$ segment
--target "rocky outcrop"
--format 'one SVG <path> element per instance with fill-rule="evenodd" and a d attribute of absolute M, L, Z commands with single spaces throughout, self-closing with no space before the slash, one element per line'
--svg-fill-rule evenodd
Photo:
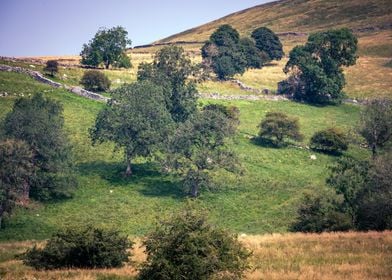
<path fill-rule="evenodd" d="M 91 99 L 103 102 L 107 102 L 110 98 L 108 98 L 99 94 L 89 91 L 86 90 L 80 87 L 74 86 L 68 86 L 51 80 L 42 75 L 40 72 L 20 67 L 5 65 L 0 64 L 0 71 L 13 72 L 19 73 L 26 74 L 30 76 L 36 80 L 40 82 L 56 88 L 63 88 L 75 94 Z"/>
<path fill-rule="evenodd" d="M 224 95 L 217 93 L 199 93 L 199 97 L 208 99 L 225 100 L 247 100 L 251 101 L 260 100 L 265 100 L 276 101 L 289 100 L 286 96 L 282 95 L 249 95 L 251 94 L 245 95 Z"/>

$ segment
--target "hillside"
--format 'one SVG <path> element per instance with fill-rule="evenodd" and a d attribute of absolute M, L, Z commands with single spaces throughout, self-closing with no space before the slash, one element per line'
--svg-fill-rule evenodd
<path fill-rule="evenodd" d="M 230 24 L 239 31 L 242 36 L 249 36 L 254 29 L 260 26 L 266 26 L 279 33 L 295 32 L 300 34 L 333 28 L 346 27 L 351 28 L 359 33 L 366 32 L 375 32 L 381 30 L 391 30 L 392 26 L 392 6 L 389 0 L 332 0 L 328 1 L 322 0 L 283 0 L 256 6 L 242 11 L 237 12 L 216 20 L 157 41 L 156 43 L 178 42 L 179 41 L 190 42 L 195 41 L 202 42 L 208 39 L 209 35 L 219 26 L 223 24 Z"/>

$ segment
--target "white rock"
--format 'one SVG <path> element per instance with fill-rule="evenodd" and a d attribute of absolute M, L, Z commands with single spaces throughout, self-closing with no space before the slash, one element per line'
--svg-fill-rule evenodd
<path fill-rule="evenodd" d="M 316 160 L 317 159 L 316 155 L 312 154 L 311 156 L 310 154 L 310 159 L 312 160 Z"/>
<path fill-rule="evenodd" d="M 110 190 L 110 193 L 113 193 L 113 190 Z"/>
<path fill-rule="evenodd" d="M 33 65 L 29 65 L 31 68 L 35 68 L 35 66 Z"/>

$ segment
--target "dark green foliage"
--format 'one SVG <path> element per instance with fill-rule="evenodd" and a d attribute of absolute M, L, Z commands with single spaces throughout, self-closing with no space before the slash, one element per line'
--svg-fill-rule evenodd
<path fill-rule="evenodd" d="M 139 66 L 138 73 L 138 81 L 143 81 L 147 80 L 161 87 L 163 90 L 166 106 L 175 122 L 182 122 L 189 118 L 196 110 L 197 91 L 195 83 L 191 81 L 187 81 L 188 77 L 194 75 L 197 70 L 195 66 L 191 64 L 190 58 L 186 55 L 181 47 L 175 46 L 162 47 L 155 55 L 153 63 L 143 63 Z"/>
<path fill-rule="evenodd" d="M 342 66 L 350 66 L 356 63 L 357 40 L 350 30 L 344 28 L 341 29 L 315 33 L 310 35 L 307 42 L 304 46 L 297 46 L 290 52 L 289 59 L 284 69 L 285 73 L 291 72 L 291 74 L 298 82 L 296 87 L 290 92 L 282 92 L 291 95 L 296 99 L 318 104 L 336 104 L 341 102 L 344 96 L 343 89 L 345 82 Z"/>
<path fill-rule="evenodd" d="M 311 193 L 305 194 L 297 211 L 298 217 L 296 222 L 291 227 L 291 231 L 310 232 L 315 232 L 319 233 L 325 231 L 347 231 L 353 227 L 351 217 L 341 209 L 341 200 L 337 195 L 332 192 L 317 193 L 319 194 Z"/>
<path fill-rule="evenodd" d="M 345 212 L 349 214 L 352 218 L 354 224 L 356 224 L 356 215 L 358 207 L 359 197 L 360 193 L 362 192 L 365 185 L 367 185 L 368 181 L 369 163 L 366 161 L 359 161 L 353 158 L 348 157 L 344 157 L 339 159 L 336 165 L 331 168 L 331 176 L 327 179 L 327 183 L 335 189 L 337 193 L 342 195 L 344 199 L 343 202 L 343 208 Z"/>
<path fill-rule="evenodd" d="M 105 74 L 97 70 L 89 70 L 84 73 L 84 74 L 80 82 L 84 87 L 85 89 L 90 91 L 99 92 L 108 91 L 110 87 L 111 83 L 110 81 Z"/>
<path fill-rule="evenodd" d="M 205 63 L 206 64 L 213 69 L 218 78 L 222 80 L 233 77 L 236 74 L 243 74 L 248 64 L 247 58 L 243 50 L 246 49 L 246 45 L 242 47 L 238 31 L 228 25 L 222 25 L 210 36 L 210 40 L 202 47 L 202 56 Z"/>
<path fill-rule="evenodd" d="M 191 196 L 196 197 L 202 187 L 206 188 L 211 187 L 211 183 L 210 172 L 219 168 L 223 168 L 229 171 L 235 171 L 237 163 L 233 153 L 227 149 L 225 145 L 226 139 L 234 134 L 239 123 L 238 118 L 238 109 L 234 108 L 227 108 L 221 105 L 210 105 L 205 107 L 202 111 L 196 114 L 190 119 L 179 126 L 176 130 L 174 134 L 170 136 L 165 165 L 170 169 L 174 169 L 182 177 L 184 186 L 189 192 Z"/>
<path fill-rule="evenodd" d="M 392 136 L 392 104 L 391 100 L 383 99 L 374 99 L 367 104 L 362 112 L 361 118 L 360 131 L 361 135 L 365 138 L 369 146 L 372 150 L 373 156 L 376 156 L 378 148 L 383 148 L 386 144 L 391 142 Z"/>
<path fill-rule="evenodd" d="M 121 267 L 126 262 L 131 254 L 127 251 L 132 248 L 133 244 L 126 236 L 122 236 L 118 231 L 110 230 L 106 230 L 89 226 L 81 229 L 68 229 L 59 232 L 50 238 L 44 248 L 39 248 L 35 246 L 27 251 L 23 256 L 24 264 L 31 266 L 37 269 L 82 268 L 102 268 Z"/>
<path fill-rule="evenodd" d="M 363 190 L 358 197 L 359 204 L 357 208 L 356 219 L 358 229 L 363 230 L 388 230 L 392 229 L 392 154 L 390 153 L 379 157 L 374 160 L 368 174 L 368 181 Z"/>
<path fill-rule="evenodd" d="M 132 64 L 129 57 L 128 56 L 124 51 L 113 64 L 114 67 L 119 68 L 124 68 L 129 69 L 127 68 L 132 68 Z"/>
<path fill-rule="evenodd" d="M 58 62 L 55 60 L 48 60 L 46 63 L 46 65 L 43 70 L 48 73 L 49 73 L 50 76 L 54 77 L 55 75 L 58 71 Z"/>
<path fill-rule="evenodd" d="M 300 133 L 298 119 L 293 117 L 290 117 L 285 114 L 281 112 L 268 112 L 265 117 L 261 122 L 259 126 L 260 130 L 258 135 L 260 141 L 268 140 L 272 142 L 275 146 L 280 146 L 285 143 L 285 138 L 291 139 L 296 141 L 300 141 L 303 137 Z"/>
<path fill-rule="evenodd" d="M 147 261 L 143 264 L 139 275 L 139 279 L 158 280 L 169 280 L 192 279 L 204 280 L 211 279 L 241 279 L 244 273 L 249 267 L 248 260 L 251 254 L 248 250 L 243 247 L 235 235 L 232 235 L 225 231 L 214 227 L 207 222 L 206 213 L 197 211 L 195 208 L 188 207 L 180 213 L 166 220 L 162 221 L 152 233 L 150 233 L 144 243 L 146 247 Z"/>
<path fill-rule="evenodd" d="M 129 85 L 125 85 L 113 91 L 112 98 L 107 104 L 105 108 L 100 111 L 96 119 L 95 124 L 90 130 L 90 135 L 94 143 L 101 143 L 107 141 L 113 141 L 117 147 L 124 149 L 127 165 L 126 175 L 132 175 L 131 165 L 131 161 L 134 157 L 139 156 L 148 157 L 155 151 L 161 148 L 171 129 L 172 123 L 171 117 L 165 106 L 165 101 L 162 88 L 148 81 L 140 81 Z"/>
<path fill-rule="evenodd" d="M 280 41 L 278 37 L 273 31 L 266 27 L 261 27 L 256 29 L 252 32 L 251 36 L 255 41 L 255 46 L 261 51 L 267 54 L 269 60 L 280 60 L 283 56 L 284 55 L 282 43 Z"/>
<path fill-rule="evenodd" d="M 83 44 L 83 49 L 80 54 L 82 58 L 80 62 L 84 65 L 98 67 L 102 62 L 107 70 L 110 65 L 116 65 L 118 68 L 121 65 L 130 66 L 129 58 L 125 54 L 126 47 L 132 43 L 127 37 L 128 33 L 122 26 L 118 26 L 108 29 L 102 28 L 97 32 L 92 40 L 87 44 Z"/>
<path fill-rule="evenodd" d="M 30 98 L 21 98 L 15 101 L 12 111 L 7 114 L 4 123 L 5 136 L 25 141 L 29 145 L 34 157 L 34 165 L 36 168 L 36 173 L 29 178 L 30 188 L 30 195 L 37 199 L 44 200 L 62 198 L 67 198 L 72 196 L 72 191 L 76 186 L 76 182 L 71 170 L 71 149 L 63 129 L 64 121 L 62 113 L 63 109 L 60 103 L 46 98 L 41 94 L 37 94 Z"/>
<path fill-rule="evenodd" d="M 331 128 L 316 132 L 312 137 L 310 141 L 310 147 L 315 150 L 323 152 L 329 154 L 339 155 L 340 154 L 348 149 L 348 140 L 345 134 L 339 130 L 335 128 Z"/>
<path fill-rule="evenodd" d="M 2 221 L 4 217 L 8 217 L 17 202 L 25 203 L 29 197 L 29 177 L 34 173 L 33 154 L 29 146 L 24 141 L 9 139 L 0 142 L 0 218 L 0 228 L 3 226 Z"/>
<path fill-rule="evenodd" d="M 248 38 L 242 38 L 240 41 L 240 46 L 246 58 L 247 64 L 246 62 L 246 67 L 249 68 L 254 68 L 261 69 L 264 64 L 270 60 L 270 59 L 267 53 L 263 51 L 260 51 L 255 45 L 254 41 Z"/>
<path fill-rule="evenodd" d="M 346 212 L 352 216 L 353 223 L 357 229 L 364 230 L 384 230 L 392 228 L 392 175 L 391 162 L 392 156 L 390 153 L 379 157 L 369 162 L 365 161 L 359 161 L 349 158 L 344 158 L 338 161 L 338 164 L 332 168 L 332 174 L 327 182 L 340 194 L 344 197 L 343 205 Z"/>

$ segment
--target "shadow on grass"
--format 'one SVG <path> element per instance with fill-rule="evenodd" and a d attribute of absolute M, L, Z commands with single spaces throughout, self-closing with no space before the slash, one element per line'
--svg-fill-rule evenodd
<path fill-rule="evenodd" d="M 93 161 L 95 162 L 82 163 L 77 166 L 80 174 L 83 175 L 93 175 L 98 176 L 112 185 L 116 187 L 126 187 L 132 184 L 136 186 L 135 189 L 145 196 L 159 197 L 164 196 L 176 198 L 182 198 L 186 196 L 182 189 L 180 183 L 171 176 L 168 176 L 160 172 L 157 164 L 149 162 L 145 163 L 133 164 L 132 169 L 133 175 L 126 177 L 124 174 L 126 166 L 120 162 L 113 162 Z"/>
<path fill-rule="evenodd" d="M 251 142 L 256 145 L 268 148 L 272 148 L 276 149 L 283 148 L 288 146 L 288 143 L 282 142 L 284 143 L 277 143 L 276 141 L 269 139 L 261 137 L 255 137 L 251 139 Z"/>

